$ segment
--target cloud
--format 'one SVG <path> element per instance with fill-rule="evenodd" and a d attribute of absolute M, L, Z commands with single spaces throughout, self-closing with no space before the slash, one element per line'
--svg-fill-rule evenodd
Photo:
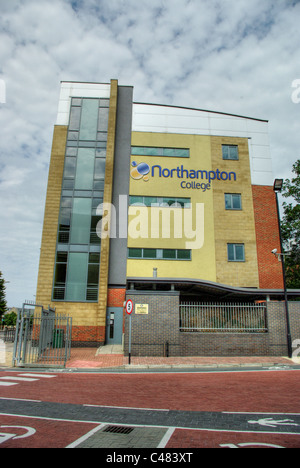
<path fill-rule="evenodd" d="M 300 105 L 292 102 L 292 81 L 300 78 L 299 65 L 300 31 L 298 25 L 300 2 L 291 0 L 238 0 L 108 0 L 53 0 L 47 3 L 36 0 L 0 0 L 0 78 L 6 83 L 6 104 L 0 104 L 0 198 L 0 268 L 8 282 L 7 293 L 9 305 L 19 306 L 24 299 L 33 299 L 35 292 L 53 126 L 55 122 L 61 80 L 109 82 L 111 78 L 117 78 L 121 84 L 134 86 L 134 97 L 136 101 L 172 104 L 251 116 L 269 120 L 271 152 L 273 158 L 274 176 L 289 177 L 293 162 L 299 158 L 299 119 Z"/>

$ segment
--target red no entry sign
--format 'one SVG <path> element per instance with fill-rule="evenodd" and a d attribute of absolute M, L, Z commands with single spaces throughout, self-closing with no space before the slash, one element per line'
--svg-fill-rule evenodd
<path fill-rule="evenodd" d="M 132 300 L 127 300 L 126 303 L 125 308 L 128 315 L 130 315 L 132 313 L 133 309 L 133 304 Z"/>

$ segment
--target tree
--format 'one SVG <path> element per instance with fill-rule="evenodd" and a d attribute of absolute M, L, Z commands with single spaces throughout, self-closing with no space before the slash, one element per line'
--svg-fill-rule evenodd
<path fill-rule="evenodd" d="M 300 288 L 300 159 L 293 166 L 293 172 L 296 176 L 291 179 L 286 179 L 283 186 L 282 196 L 291 200 L 288 202 L 284 202 L 283 205 L 284 215 L 282 221 L 282 234 L 285 251 L 289 253 L 286 257 L 286 276 L 288 288 L 295 289 Z"/>
<path fill-rule="evenodd" d="M 5 285 L 5 281 L 3 277 L 1 270 L 0 273 L 0 320 L 2 316 L 7 310 L 7 306 L 5 292 L 6 288 Z"/>
<path fill-rule="evenodd" d="M 4 325 L 9 326 L 16 326 L 17 316 L 18 315 L 14 312 L 12 312 L 10 313 L 5 315 L 4 321 Z"/>

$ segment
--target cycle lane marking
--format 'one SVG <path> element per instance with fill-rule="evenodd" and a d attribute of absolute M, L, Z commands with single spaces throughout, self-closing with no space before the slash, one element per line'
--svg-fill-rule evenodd
<path fill-rule="evenodd" d="M 299 446 L 299 434 L 284 432 L 255 431 L 224 429 L 223 430 L 215 429 L 180 427 L 174 427 L 162 425 L 146 425 L 130 424 L 129 427 L 159 428 L 163 428 L 167 431 L 156 448 L 192 447 L 193 448 L 211 447 L 220 448 L 237 448 L 250 447 L 259 445 L 268 446 L 276 445 L 283 448 L 295 447 Z M 128 426 L 128 424 L 121 424 L 116 420 L 114 423 L 111 421 L 104 422 L 96 421 L 72 420 L 63 418 L 52 418 L 48 417 L 1 413 L 0 416 L 4 417 L 13 418 L 13 422 L 22 423 L 22 420 L 32 420 L 31 426 L 37 430 L 37 437 L 41 432 L 44 424 L 56 422 L 59 424 L 55 426 L 55 434 L 52 435 L 47 429 L 45 434 L 42 433 L 40 442 L 36 443 L 37 446 L 48 444 L 47 439 L 52 437 L 54 446 L 61 446 L 65 448 L 74 448 L 89 438 L 108 425 L 116 424 L 122 426 Z M 70 435 L 74 436 L 74 430 L 68 432 L 64 425 L 68 426 L 77 427 L 75 433 L 81 432 L 80 436 L 76 439 L 67 440 Z M 86 433 L 84 427 L 88 425 L 95 426 Z M 17 442 L 11 441 L 16 447 Z M 191 439 L 193 442 L 191 446 Z"/>
<path fill-rule="evenodd" d="M 0 444 L 1 448 L 44 448 L 65 448 L 79 440 L 90 437 L 90 433 L 104 426 L 96 422 L 74 421 L 56 418 L 28 417 L 24 415 L 17 415 L 0 413 Z M 26 441 L 22 440 L 26 438 Z"/>
<path fill-rule="evenodd" d="M 0 379 L 0 386 L 5 387 L 17 385 L 20 383 L 25 382 L 33 382 L 38 381 L 41 379 L 47 379 L 57 377 L 57 375 L 40 374 L 32 373 L 20 373 L 17 375 L 9 375 L 1 376 Z"/>

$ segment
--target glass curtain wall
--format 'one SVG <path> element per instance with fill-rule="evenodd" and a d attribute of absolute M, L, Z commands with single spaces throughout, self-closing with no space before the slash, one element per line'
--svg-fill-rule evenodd
<path fill-rule="evenodd" d="M 55 267 L 53 291 L 53 300 L 58 300 L 82 302 L 98 300 L 99 267 L 100 263 L 100 239 L 97 234 L 97 225 L 101 218 L 96 212 L 97 206 L 103 202 L 109 104 L 109 99 L 77 98 L 72 98 L 65 159 L 57 242 L 56 263 Z"/>

